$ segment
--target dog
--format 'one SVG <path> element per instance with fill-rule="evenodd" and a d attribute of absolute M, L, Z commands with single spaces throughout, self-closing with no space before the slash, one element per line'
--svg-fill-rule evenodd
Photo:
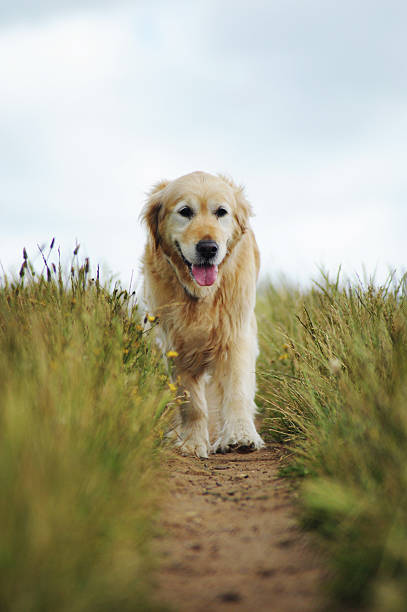
<path fill-rule="evenodd" d="M 249 221 L 252 211 L 242 188 L 226 177 L 197 171 L 171 181 L 161 181 L 152 188 L 140 217 L 148 229 L 148 238 L 142 262 L 144 302 L 149 312 L 158 317 L 158 341 L 164 354 L 174 351 L 173 378 L 177 380 L 187 399 L 180 407 L 176 443 L 184 454 L 207 459 L 209 452 L 251 452 L 265 445 L 255 427 L 255 365 L 258 351 L 256 318 L 254 312 L 259 264 L 259 252 Z M 216 439 L 211 446 L 209 434 L 211 426 Z"/>

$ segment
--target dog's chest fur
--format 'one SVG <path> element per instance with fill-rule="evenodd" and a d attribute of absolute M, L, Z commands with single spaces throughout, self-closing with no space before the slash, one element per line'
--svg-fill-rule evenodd
<path fill-rule="evenodd" d="M 250 318 L 253 312 L 255 296 L 255 281 L 257 274 L 256 256 L 247 239 L 243 238 L 239 247 L 234 250 L 223 271 L 218 287 L 205 298 L 192 298 L 180 283 L 163 253 L 147 246 L 144 258 L 144 297 L 150 312 L 158 317 L 158 334 L 164 351 L 175 350 L 179 354 L 175 362 L 181 369 L 186 370 L 193 376 L 197 376 L 210 369 L 213 362 L 221 358 L 227 358 L 229 349 L 238 339 L 245 327 L 250 326 Z"/>

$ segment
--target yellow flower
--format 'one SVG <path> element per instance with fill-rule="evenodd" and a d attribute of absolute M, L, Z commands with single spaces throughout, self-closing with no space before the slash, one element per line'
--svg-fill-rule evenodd
<path fill-rule="evenodd" d="M 147 315 L 147 317 L 150 322 L 154 322 L 156 319 L 157 318 L 153 315 Z"/>
<path fill-rule="evenodd" d="M 285 360 L 289 358 L 289 355 L 287 354 L 283 354 L 279 356 L 278 359 L 280 361 Z"/>
<path fill-rule="evenodd" d="M 287 344 L 284 344 L 282 348 L 285 350 L 288 350 L 290 347 L 290 345 L 286 343 Z"/>
<path fill-rule="evenodd" d="M 174 351 L 175 350 L 171 350 L 167 352 L 167 357 L 170 358 L 174 358 L 178 356 L 178 352 Z"/>
<path fill-rule="evenodd" d="M 170 391 L 175 392 L 176 392 L 177 388 L 173 383 L 167 383 L 170 390 Z"/>

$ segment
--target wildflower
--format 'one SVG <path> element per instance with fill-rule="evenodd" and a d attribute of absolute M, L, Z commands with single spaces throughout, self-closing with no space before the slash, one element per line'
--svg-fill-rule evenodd
<path fill-rule="evenodd" d="M 282 348 L 285 350 L 288 350 L 290 347 L 290 345 L 286 343 L 285 343 Z"/>
<path fill-rule="evenodd" d="M 167 383 L 170 390 L 170 391 L 175 392 L 176 392 L 177 388 L 173 383 Z"/>
<path fill-rule="evenodd" d="M 27 261 L 25 258 L 23 263 L 24 264 L 22 264 L 19 272 L 19 276 L 22 278 L 24 276 L 25 270 L 27 267 Z"/>
<path fill-rule="evenodd" d="M 281 355 L 278 358 L 279 361 L 283 361 L 284 360 L 289 359 L 289 355 L 286 353 Z"/>
<path fill-rule="evenodd" d="M 148 313 L 147 317 L 148 321 L 153 322 L 157 319 L 156 318 L 154 315 L 149 315 Z"/>
<path fill-rule="evenodd" d="M 171 350 L 167 352 L 167 357 L 170 358 L 174 358 L 178 356 L 178 352 L 173 350 Z"/>

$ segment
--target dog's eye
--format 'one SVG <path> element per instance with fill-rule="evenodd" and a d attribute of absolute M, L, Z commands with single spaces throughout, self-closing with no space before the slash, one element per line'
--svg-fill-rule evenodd
<path fill-rule="evenodd" d="M 193 209 L 187 206 L 185 206 L 179 210 L 178 213 L 179 214 L 183 217 L 190 219 L 193 215 Z"/>
<path fill-rule="evenodd" d="M 228 212 L 224 207 L 220 207 L 215 211 L 215 215 L 219 218 L 219 217 L 223 217 L 228 214 Z"/>

